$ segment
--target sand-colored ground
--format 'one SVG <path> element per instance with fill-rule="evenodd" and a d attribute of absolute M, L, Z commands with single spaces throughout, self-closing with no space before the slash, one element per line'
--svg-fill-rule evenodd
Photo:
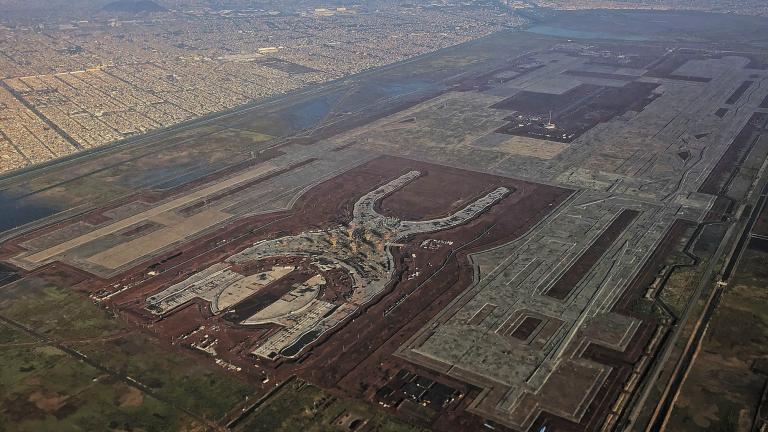
<path fill-rule="evenodd" d="M 144 221 L 154 218 L 183 206 L 242 183 L 264 175 L 276 168 L 272 164 L 264 163 L 233 177 L 217 182 L 198 190 L 186 194 L 141 213 L 114 222 L 55 246 L 29 255 L 24 259 L 36 263 L 41 263 L 63 253 L 97 239 L 114 233 Z M 186 231 L 187 235 L 201 230 L 196 225 L 207 220 L 209 226 L 215 224 L 213 220 L 223 217 L 223 214 L 208 213 L 190 222 L 187 226 L 180 230 L 173 226 L 166 234 L 168 239 L 178 239 L 177 231 Z M 109 258 L 97 257 L 94 262 L 103 261 L 106 266 L 110 266 L 114 263 L 122 263 L 130 261 L 118 258 L 120 250 L 108 254 Z M 149 241 L 149 248 L 156 244 L 155 250 L 163 246 L 160 241 L 153 239 L 160 234 L 154 234 Z M 129 250 L 140 244 L 136 244 L 124 250 Z"/>
<path fill-rule="evenodd" d="M 246 277 L 233 283 L 224 289 L 215 300 L 216 310 L 220 311 L 238 303 L 267 285 L 275 281 L 280 279 L 295 269 L 293 266 L 275 266 L 269 271 Z"/>
<path fill-rule="evenodd" d="M 495 149 L 511 155 L 518 156 L 533 157 L 541 159 L 552 159 L 568 148 L 568 144 L 560 143 L 552 141 L 536 139 L 524 137 L 513 137 L 498 145 Z"/>
<path fill-rule="evenodd" d="M 187 218 L 183 218 L 175 224 L 166 227 L 147 235 L 125 242 L 96 254 L 88 258 L 89 262 L 111 269 L 116 269 L 143 256 L 161 249 L 226 220 L 232 216 L 216 209 L 209 209 Z"/>

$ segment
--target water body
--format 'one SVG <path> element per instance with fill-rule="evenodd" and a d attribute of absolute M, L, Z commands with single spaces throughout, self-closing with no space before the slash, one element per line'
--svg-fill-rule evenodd
<path fill-rule="evenodd" d="M 150 188 L 156 190 L 161 190 L 176 187 L 188 183 L 222 168 L 220 165 L 194 165 L 190 164 L 180 165 L 171 165 L 164 167 L 159 167 L 143 170 L 135 176 L 128 177 L 128 176 L 121 177 L 121 185 L 131 189 Z"/>
<path fill-rule="evenodd" d="M 303 335 L 295 342 L 291 345 L 283 349 L 281 352 L 282 356 L 291 357 L 297 355 L 303 348 L 317 339 L 321 334 L 320 330 L 313 329 Z"/>
<path fill-rule="evenodd" d="M 56 213 L 61 210 L 56 207 L 43 205 L 34 202 L 28 199 L 19 199 L 0 193 L 0 233 L 49 216 Z"/>
<path fill-rule="evenodd" d="M 161 183 L 158 183 L 151 185 L 151 188 L 155 190 L 162 190 L 177 187 L 196 180 L 204 176 L 209 174 L 218 168 L 213 166 L 205 169 L 192 171 L 168 180 Z"/>
<path fill-rule="evenodd" d="M 290 119 L 289 121 L 294 128 L 300 130 L 306 129 L 314 126 L 328 114 L 334 101 L 328 100 L 331 98 L 319 98 L 317 99 L 311 100 L 294 107 L 291 111 L 287 113 Z"/>
<path fill-rule="evenodd" d="M 527 32 L 536 34 L 573 39 L 599 39 L 612 40 L 635 41 L 648 41 L 652 38 L 637 35 L 625 34 L 619 34 L 600 32 L 581 31 L 560 27 L 556 27 L 544 25 L 535 25 L 526 30 Z"/>
<path fill-rule="evenodd" d="M 408 78 L 407 80 L 398 81 L 378 82 L 367 82 L 349 94 L 348 87 L 340 89 L 330 94 L 312 98 L 290 107 L 277 115 L 282 119 L 286 119 L 292 131 L 304 130 L 316 126 L 322 121 L 326 119 L 329 114 L 355 111 L 381 100 L 405 95 L 411 93 L 435 88 L 436 84 L 427 81 Z"/>
<path fill-rule="evenodd" d="M 395 82 L 375 85 L 383 92 L 386 97 L 394 97 L 418 91 L 430 90 L 439 87 L 433 83 L 421 80 L 412 80 L 414 81 L 402 82 Z"/>

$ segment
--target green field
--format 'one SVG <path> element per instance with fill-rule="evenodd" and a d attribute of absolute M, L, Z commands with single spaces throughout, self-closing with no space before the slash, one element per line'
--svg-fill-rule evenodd
<path fill-rule="evenodd" d="M 251 388 L 244 382 L 193 356 L 170 351 L 152 337 L 131 328 L 81 294 L 55 286 L 40 279 L 28 278 L 0 289 L 0 381 L 0 431 L 96 431 L 107 430 L 140 431 L 203 430 L 204 421 L 217 421 L 252 394 Z M 83 354 L 91 364 L 58 348 L 56 344 Z M 18 324 L 29 330 L 19 329 Z"/>
<path fill-rule="evenodd" d="M 207 430 L 204 422 L 217 423 L 248 396 L 255 397 L 248 385 L 193 356 L 170 351 L 152 337 L 130 327 L 80 293 L 58 287 L 42 279 L 30 277 L 0 289 L 0 431 L 186 431 Z M 383 432 L 419 432 L 425 429 L 409 425 L 368 404 L 334 397 L 320 389 L 293 379 L 237 425 L 236 431 L 301 431 L 306 432 L 345 431 L 354 423 L 356 430 Z M 92 365 L 67 352 L 70 348 L 84 355 Z M 141 385 L 129 385 L 125 378 L 136 380 Z"/>
<path fill-rule="evenodd" d="M 298 380 L 293 380 L 282 387 L 235 428 L 239 432 L 291 432 L 295 431 L 315 432 L 360 430 L 370 432 L 417 432 L 426 431 L 425 429 L 407 424 L 376 408 L 360 402 L 336 398 L 320 389 Z"/>
<path fill-rule="evenodd" d="M 43 344 L 13 328 L 0 323 L 0 402 L 0 431 L 90 431 L 113 430 L 154 431 L 177 430 L 202 430 L 196 421 L 165 403 L 119 381 L 53 347 Z"/>
<path fill-rule="evenodd" d="M 765 371 L 758 371 L 759 360 L 764 359 L 768 338 L 768 293 L 766 289 L 768 273 L 765 269 L 768 253 L 748 249 L 743 255 L 736 274 L 729 283 L 707 331 L 700 351 L 683 387 L 671 417 L 668 430 L 683 431 L 727 431 L 748 430 L 758 407 L 766 380 Z"/>

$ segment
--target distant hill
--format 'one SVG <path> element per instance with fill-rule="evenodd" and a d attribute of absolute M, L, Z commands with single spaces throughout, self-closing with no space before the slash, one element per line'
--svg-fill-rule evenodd
<path fill-rule="evenodd" d="M 111 12 L 125 12 L 132 13 L 155 12 L 160 12 L 168 10 L 156 3 L 150 0 L 118 0 L 107 4 L 103 8 L 103 10 Z"/>

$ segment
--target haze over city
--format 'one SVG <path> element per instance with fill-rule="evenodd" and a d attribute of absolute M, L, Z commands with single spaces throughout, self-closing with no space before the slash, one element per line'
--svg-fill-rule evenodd
<path fill-rule="evenodd" d="M 768 431 L 768 107 L 768 5 L 762 0 L 577 0 L 355 1 L 287 0 L 0 0 L 0 431 L 144 431 L 631 432 Z"/>

